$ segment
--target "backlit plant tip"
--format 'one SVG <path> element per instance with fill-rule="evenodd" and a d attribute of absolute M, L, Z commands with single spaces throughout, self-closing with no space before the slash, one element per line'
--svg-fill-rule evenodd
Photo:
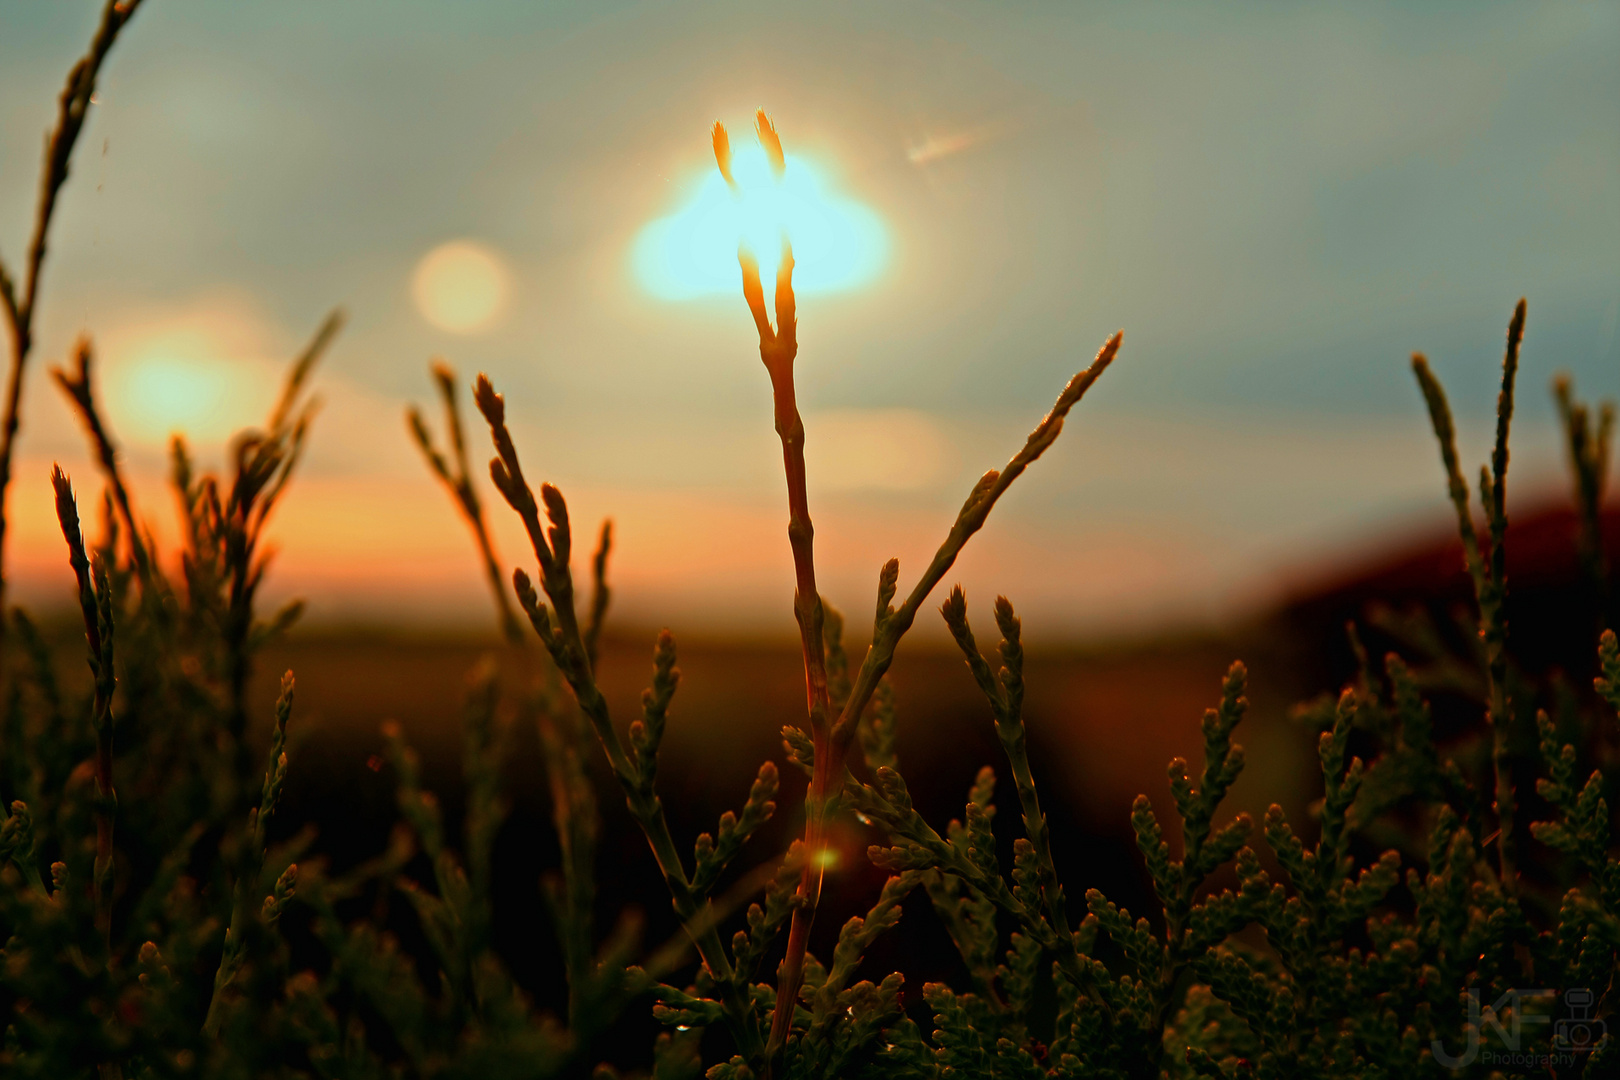
<path fill-rule="evenodd" d="M 723 122 L 716 121 L 709 132 L 716 168 L 688 180 L 675 210 L 643 227 L 630 249 L 631 270 L 642 286 L 658 299 L 680 301 L 734 292 L 740 250 L 761 262 L 765 290 L 774 290 L 780 252 L 789 241 L 805 266 L 794 283 L 796 291 L 813 294 L 847 291 L 873 283 L 889 262 L 889 232 L 877 212 L 838 190 L 830 164 L 786 154 L 774 124 L 762 112 L 755 117 L 755 138 L 735 147 Z"/>

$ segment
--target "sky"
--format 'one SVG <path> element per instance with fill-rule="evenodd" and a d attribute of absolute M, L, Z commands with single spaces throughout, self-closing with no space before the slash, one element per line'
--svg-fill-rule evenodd
<path fill-rule="evenodd" d="M 772 113 L 799 177 L 864 244 L 858 259 L 801 236 L 798 382 L 822 591 L 844 611 L 868 611 L 882 561 L 898 555 L 904 584 L 927 562 L 976 475 L 1001 464 L 1110 333 L 1125 329 L 1120 359 L 1078 409 L 1058 445 L 1017 483 L 953 572 L 973 597 L 1012 596 L 1034 633 L 1060 637 L 1143 632 L 1240 619 L 1324 573 L 1446 526 L 1442 476 L 1407 360 L 1422 349 L 1452 393 L 1468 461 L 1485 457 L 1505 326 L 1515 300 L 1530 299 L 1512 493 L 1521 508 L 1560 497 L 1564 482 L 1547 384 L 1565 370 L 1585 397 L 1620 396 L 1620 4 L 1591 4 L 507 3 L 148 0 L 110 56 L 53 233 L 11 503 L 10 572 L 21 600 L 46 607 L 72 595 L 48 500 L 52 460 L 96 489 L 83 438 L 45 375 L 82 332 L 95 339 L 108 415 L 136 484 L 139 511 L 173 552 L 174 503 L 162 480 L 169 429 L 183 426 L 204 462 L 221 463 L 231 431 L 262 421 L 279 369 L 335 305 L 350 316 L 317 381 L 323 407 L 301 479 L 277 515 L 274 596 L 306 596 L 313 622 L 485 626 L 490 610 L 467 534 L 405 435 L 405 404 L 431 405 L 430 357 L 490 376 L 505 395 L 527 471 L 564 489 L 582 533 L 604 515 L 616 520 L 615 601 L 625 621 L 718 633 L 793 633 L 786 511 L 768 384 L 723 237 L 719 271 L 648 248 L 717 196 L 708 126 L 722 119 L 745 150 L 755 107 Z M 96 4 L 0 0 L 0 255 L 14 266 L 27 240 L 40 148 L 64 74 L 91 36 Z M 490 505 L 503 560 L 531 562 L 512 514 Z"/>

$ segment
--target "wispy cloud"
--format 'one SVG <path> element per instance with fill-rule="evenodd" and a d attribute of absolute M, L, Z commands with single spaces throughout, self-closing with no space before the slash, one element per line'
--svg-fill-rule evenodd
<path fill-rule="evenodd" d="M 942 159 L 975 149 L 1008 137 L 1029 126 L 1029 122 L 1005 119 L 936 134 L 930 134 L 906 147 L 906 159 L 914 165 L 920 166 L 932 164 Z"/>

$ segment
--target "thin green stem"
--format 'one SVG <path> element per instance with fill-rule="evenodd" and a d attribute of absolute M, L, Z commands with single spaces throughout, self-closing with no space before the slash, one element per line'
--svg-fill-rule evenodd
<path fill-rule="evenodd" d="M 53 368 L 51 373 L 78 413 L 85 426 L 99 463 L 112 490 L 114 501 L 128 533 L 132 561 L 143 584 L 149 582 L 152 568 L 149 557 L 117 459 L 117 450 L 96 406 L 93 382 L 93 353 L 89 337 L 81 337 L 75 345 L 73 371 Z"/>
<path fill-rule="evenodd" d="M 1023 698 L 1021 625 L 1006 597 L 996 598 L 996 621 L 1003 634 L 1001 649 L 1004 665 L 998 678 L 980 652 L 967 618 L 965 597 L 960 587 L 954 588 L 940 610 L 978 685 L 992 706 L 996 732 L 1012 770 L 1027 837 L 1035 853 L 1039 869 L 1041 912 L 1051 925 L 1054 950 L 1069 977 L 1085 990 L 1106 1017 L 1113 1014 L 1081 960 L 1068 914 L 1061 884 L 1056 872 L 1049 829 L 1040 802 L 1028 755 L 1027 736 L 1022 717 Z"/>
<path fill-rule="evenodd" d="M 248 829 L 237 871 L 231 914 L 203 1028 L 204 1035 L 216 1038 L 223 1020 L 226 994 L 238 975 L 246 955 L 246 938 L 251 920 L 259 916 L 260 909 L 256 905 L 267 849 L 267 823 L 279 800 L 287 772 L 286 729 L 291 713 L 295 684 L 292 671 L 284 673 L 276 706 L 269 758 L 261 787 L 259 805 L 249 812 Z M 290 891 L 294 865 L 277 885 L 277 889 L 265 906 L 265 911 L 279 914 L 276 900 Z"/>
<path fill-rule="evenodd" d="M 116 687 L 114 665 L 110 594 L 104 569 L 90 566 L 84 543 L 75 499 L 69 479 L 58 466 L 53 468 L 52 478 L 58 522 L 69 550 L 69 560 L 76 579 L 79 604 L 85 628 L 89 662 L 93 677 L 92 727 L 97 740 L 94 759 L 96 844 L 93 878 L 95 924 L 104 955 L 110 958 L 113 833 L 117 802 L 112 777 L 113 753 L 112 697 Z"/>
<path fill-rule="evenodd" d="M 630 808 L 647 839 L 672 898 L 672 904 L 719 989 L 729 1026 L 741 1052 L 756 1061 L 764 1047 L 746 988 L 737 979 L 708 909 L 710 901 L 693 889 L 670 832 L 660 799 L 628 752 L 613 725 L 606 701 L 595 680 L 575 609 L 570 564 L 571 532 L 565 500 L 556 488 L 544 483 L 540 489 L 550 526 L 548 531 L 541 523 L 538 504 L 526 479 L 505 421 L 504 399 L 495 391 L 486 376 L 480 375 L 475 384 L 475 402 L 489 424 L 497 455 L 490 464 L 492 481 L 524 524 L 541 570 L 541 584 L 553 607 L 548 611 L 524 570 L 515 570 L 512 580 L 520 605 L 572 690 L 576 700 L 594 730 Z"/>
<path fill-rule="evenodd" d="M 1602 532 L 1602 506 L 1608 475 L 1610 446 L 1615 420 L 1615 411 L 1612 402 L 1604 402 L 1594 415 L 1587 405 L 1575 400 L 1571 380 L 1562 374 L 1554 382 L 1554 396 L 1560 416 L 1573 477 L 1577 509 L 1580 517 L 1579 551 L 1583 573 L 1597 601 L 1599 629 L 1608 616 L 1610 591 L 1609 570 Z"/>
<path fill-rule="evenodd" d="M 407 425 L 430 469 L 451 494 L 463 518 L 472 530 L 486 578 L 496 602 L 498 618 L 503 635 L 511 645 L 520 645 L 524 639 L 523 630 L 506 589 L 506 583 L 487 525 L 482 503 L 472 482 L 467 459 L 464 432 L 459 409 L 456 372 L 440 359 L 431 365 L 431 372 L 443 403 L 451 456 L 450 461 L 436 448 L 433 438 L 420 412 L 412 405 L 407 410 Z"/>
<path fill-rule="evenodd" d="M 1512 712 L 1507 690 L 1506 557 L 1506 482 L 1509 435 L 1514 403 L 1514 389 L 1526 313 L 1526 303 L 1520 299 L 1509 326 L 1498 405 L 1495 443 L 1490 468 L 1481 470 L 1480 498 L 1486 514 L 1490 541 L 1489 553 L 1483 553 L 1469 508 L 1469 492 L 1459 464 L 1454 425 L 1444 391 L 1421 354 L 1413 354 L 1413 370 L 1426 401 L 1441 454 L 1479 612 L 1479 631 L 1485 652 L 1488 684 L 1488 721 L 1492 726 L 1499 874 L 1503 889 L 1511 894 L 1517 891 L 1515 808 L 1510 739 Z"/>

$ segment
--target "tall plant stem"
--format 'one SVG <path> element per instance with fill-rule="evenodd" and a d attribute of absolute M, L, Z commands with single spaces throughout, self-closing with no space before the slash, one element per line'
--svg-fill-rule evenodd
<path fill-rule="evenodd" d="M 459 410 L 454 370 L 441 359 L 431 364 L 431 373 L 443 402 L 450 457 L 439 451 L 420 411 L 414 405 L 407 408 L 407 425 L 430 469 L 451 494 L 461 514 L 472 530 L 486 578 L 496 601 L 498 618 L 503 635 L 509 644 L 520 647 L 524 640 L 523 630 L 506 590 L 506 584 L 477 492 L 473 485 L 468 465 L 464 432 Z"/>
<path fill-rule="evenodd" d="M 826 864 L 824 836 L 828 800 L 842 787 L 847 740 L 838 745 L 828 724 L 831 710 L 823 635 L 824 613 L 815 578 L 812 526 L 806 489 L 803 422 L 796 405 L 793 365 L 797 354 L 795 294 L 791 283 L 794 261 L 788 238 L 784 234 L 775 289 L 776 326 L 772 328 L 756 257 L 744 247 L 739 249 L 743 293 L 758 331 L 760 355 L 772 384 L 775 429 L 781 441 L 789 508 L 788 536 L 795 567 L 794 613 L 800 632 L 806 681 L 807 709 L 816 758 L 806 800 L 806 857 L 786 953 L 778 972 L 778 994 L 766 1051 L 765 1073 L 787 1037 L 797 993 L 803 978 L 803 964 Z M 779 182 L 785 174 L 785 158 L 778 133 L 762 109 L 756 115 L 756 133 Z M 735 190 L 729 139 L 723 125 L 716 123 L 711 133 L 717 165 L 724 179 Z"/>
<path fill-rule="evenodd" d="M 1602 508 L 1609 465 L 1609 452 L 1616 416 L 1613 402 L 1605 402 L 1594 409 L 1575 399 L 1571 380 L 1566 374 L 1554 379 L 1553 389 L 1571 466 L 1575 498 L 1580 517 L 1578 548 L 1582 571 L 1597 602 L 1597 628 L 1600 632 L 1608 621 L 1611 590 L 1602 532 Z"/>
<path fill-rule="evenodd" d="M 873 636 L 843 707 L 823 738 L 818 735 L 808 805 L 806 886 L 794 914 L 783 972 L 801 978 L 803 957 L 826 856 L 817 857 L 824 831 L 816 810 L 825 811 L 829 797 L 841 789 L 847 752 L 856 734 L 861 716 L 891 665 L 899 642 L 912 625 L 923 603 L 946 574 L 971 537 L 983 526 L 995 504 L 1021 473 L 1057 440 L 1069 413 L 1113 361 L 1122 343 L 1123 332 L 1117 332 L 1105 342 L 1090 365 L 1072 377 L 1050 410 L 1002 470 L 989 470 L 975 483 L 939 549 L 897 610 L 891 603 L 896 594 L 899 571 L 898 560 L 889 560 L 880 573 Z M 777 1015 L 782 1017 L 781 1004 L 787 984 L 779 978 Z M 798 993 L 794 983 L 789 1000 Z"/>
<path fill-rule="evenodd" d="M 786 953 L 779 968 L 776 1003 L 763 1066 L 769 1080 L 775 1057 L 785 1045 L 804 972 L 804 961 L 827 863 L 825 838 L 830 806 L 844 786 L 846 758 L 863 712 L 891 664 L 897 644 L 914 622 L 922 603 L 947 572 L 970 537 L 981 528 L 1002 492 L 1059 436 L 1066 415 L 1113 360 L 1123 336 L 1115 333 L 1088 368 L 1072 377 L 1052 409 L 1002 471 L 988 471 L 973 488 L 934 558 L 898 610 L 889 604 L 896 594 L 899 569 L 896 559 L 885 565 L 880 575 L 873 639 L 839 714 L 832 718 L 823 632 L 824 614 L 815 579 L 812 527 L 805 484 L 804 429 L 797 407 L 792 368 L 797 354 L 795 297 L 792 289 L 793 254 L 784 235 L 775 291 L 775 327 L 771 322 L 756 257 L 744 247 L 739 250 L 743 292 L 758 333 L 760 354 L 772 383 L 775 426 L 782 443 L 789 507 L 789 539 L 795 566 L 795 615 L 801 634 L 814 761 L 806 801 L 805 863 L 791 922 Z M 777 131 L 762 109 L 756 116 L 756 133 L 779 182 L 785 174 L 785 158 Z M 711 132 L 716 165 L 735 192 L 729 137 L 723 125 L 717 122 Z"/>
<path fill-rule="evenodd" d="M 111 489 L 115 503 L 127 531 L 132 562 L 143 584 L 149 584 L 151 573 L 150 559 L 118 461 L 117 450 L 96 405 L 93 378 L 93 353 L 89 336 L 82 336 L 75 345 L 72 371 L 54 367 L 51 373 L 83 422 L 99 463 Z"/>
<path fill-rule="evenodd" d="M 1412 365 L 1428 408 L 1447 476 L 1448 491 L 1457 515 L 1459 532 L 1479 611 L 1479 631 L 1485 652 L 1488 687 L 1488 720 L 1492 728 L 1498 839 L 1499 875 L 1503 889 L 1511 894 L 1517 891 L 1515 819 L 1515 801 L 1509 739 L 1512 715 L 1507 689 L 1506 552 L 1505 542 L 1507 526 L 1505 486 L 1509 456 L 1508 441 L 1514 405 L 1514 390 L 1526 314 L 1525 300 L 1519 300 L 1508 328 L 1491 465 L 1481 469 L 1479 493 L 1489 532 L 1489 550 L 1484 552 L 1469 509 L 1469 492 L 1459 464 L 1454 425 L 1444 391 L 1422 354 L 1413 355 Z"/>
<path fill-rule="evenodd" d="M 1515 792 L 1512 777 L 1509 738 L 1512 716 L 1507 690 L 1506 550 L 1505 537 L 1507 526 L 1505 486 L 1509 454 L 1508 441 L 1514 405 L 1515 382 L 1526 316 L 1526 303 L 1522 298 L 1517 304 L 1507 332 L 1494 448 L 1489 473 L 1482 470 L 1482 501 L 1486 502 L 1491 538 L 1490 565 L 1491 614 L 1486 618 L 1482 602 L 1482 633 L 1485 639 L 1490 687 L 1490 720 L 1493 730 L 1493 749 L 1499 829 L 1498 844 L 1500 872 L 1504 889 L 1511 894 L 1517 890 L 1515 818 Z"/>
<path fill-rule="evenodd" d="M 595 680 L 587 639 L 594 631 L 582 632 L 576 612 L 570 561 L 572 537 L 566 504 L 560 490 L 542 483 L 540 495 L 550 524 L 549 532 L 541 522 L 539 505 L 523 473 L 505 418 L 505 402 L 482 374 L 475 383 L 474 401 L 489 424 L 497 455 L 490 465 L 492 482 L 523 522 L 541 571 L 541 585 L 555 612 L 555 622 L 525 571 L 514 570 L 513 583 L 520 607 L 573 691 L 577 703 L 591 725 L 662 872 L 676 912 L 719 989 L 729 1024 L 740 1051 L 751 1060 L 760 1057 L 762 1043 L 747 987 L 738 978 L 726 954 L 707 895 L 696 889 L 680 858 L 650 772 L 641 761 L 642 748 L 656 749 L 643 742 L 633 758 L 612 723 L 607 702 Z M 595 561 L 597 568 L 605 565 L 605 552 Z M 599 622 L 600 609 L 593 612 L 593 626 Z"/>
<path fill-rule="evenodd" d="M 778 974 L 778 995 L 766 1052 L 770 1060 L 785 1043 L 796 997 L 803 978 L 803 964 L 825 870 L 825 829 L 828 801 L 842 785 L 848 740 L 834 741 L 829 721 L 830 704 L 823 632 L 824 613 L 816 582 L 813 544 L 814 532 L 807 501 L 803 422 L 797 408 L 793 364 L 797 354 L 795 304 L 791 278 L 794 264 L 790 245 L 784 240 L 776 284 L 776 326 L 773 331 L 766 309 L 757 262 L 745 252 L 740 256 L 744 293 L 759 331 L 760 353 L 772 384 L 775 428 L 781 440 L 789 510 L 788 536 L 795 567 L 794 613 L 800 632 L 806 683 L 807 709 L 815 751 L 815 766 L 806 799 L 806 859 L 786 953 Z"/>
<path fill-rule="evenodd" d="M 4 312 L 11 339 L 11 360 L 3 417 L 0 421 L 0 612 L 4 611 L 5 594 L 4 547 L 7 529 L 6 501 L 11 475 L 15 442 L 20 423 L 20 405 L 27 365 L 34 341 L 33 332 L 40 277 L 46 252 L 48 232 L 60 190 L 68 177 L 70 157 L 91 106 L 100 68 L 120 32 L 139 6 L 142 0 L 107 0 L 88 52 L 71 68 L 60 96 L 56 124 L 47 137 L 34 224 L 20 285 L 0 261 L 0 311 Z M 0 618 L 0 645 L 3 641 L 7 619 Z"/>
<path fill-rule="evenodd" d="M 112 774 L 113 754 L 112 696 L 116 687 L 114 664 L 110 595 L 104 572 L 99 566 L 93 572 L 84 545 L 75 498 L 68 478 L 58 466 L 52 475 L 58 521 L 69 550 L 69 561 L 75 575 L 79 603 L 85 628 L 89 663 L 94 679 L 92 726 L 97 740 L 94 758 L 96 845 L 93 879 L 95 926 L 105 954 L 110 959 L 110 935 L 114 816 L 117 808 Z"/>

